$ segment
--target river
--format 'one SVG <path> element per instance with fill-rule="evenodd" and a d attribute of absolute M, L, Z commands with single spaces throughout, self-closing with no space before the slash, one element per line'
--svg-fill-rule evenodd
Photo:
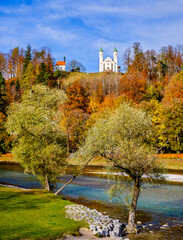
<path fill-rule="evenodd" d="M 157 232 L 163 237 L 153 239 L 176 239 L 178 240 L 183 239 L 183 184 L 176 183 L 172 184 L 168 183 L 169 184 L 143 184 L 138 203 L 137 210 L 136 220 L 148 224 L 153 225 L 150 230 Z M 82 204 L 91 208 L 95 208 L 100 211 L 111 216 L 112 218 L 119 219 L 123 222 L 127 222 L 127 209 L 123 204 L 123 199 L 117 198 L 110 199 L 107 193 L 107 189 L 114 183 L 101 176 L 101 174 L 93 174 L 97 170 L 93 168 L 88 168 L 83 175 L 78 177 L 63 190 L 62 194 L 65 198 L 77 203 Z M 41 188 L 40 184 L 34 176 L 30 174 L 24 174 L 22 169 L 19 165 L 0 163 L 0 183 L 14 185 L 19 187 L 28 189 L 37 188 Z M 63 185 L 72 175 L 68 174 L 61 177 L 58 182 L 55 191 Z M 163 230 L 159 227 L 166 223 L 168 223 L 171 228 Z M 138 239 L 147 239 L 145 235 Z"/>

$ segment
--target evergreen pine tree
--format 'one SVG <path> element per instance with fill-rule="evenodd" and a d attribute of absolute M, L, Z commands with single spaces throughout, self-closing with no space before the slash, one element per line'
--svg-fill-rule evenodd
<path fill-rule="evenodd" d="M 31 52 L 31 47 L 29 43 L 27 46 L 27 49 L 25 53 L 25 57 L 23 66 L 23 70 L 22 74 L 24 74 L 28 66 L 30 61 L 31 61 L 32 57 Z"/>

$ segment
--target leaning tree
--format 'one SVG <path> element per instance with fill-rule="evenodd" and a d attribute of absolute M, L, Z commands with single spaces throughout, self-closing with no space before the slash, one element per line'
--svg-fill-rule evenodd
<path fill-rule="evenodd" d="M 139 109 L 133 107 L 126 103 L 122 103 L 116 110 L 105 113 L 93 126 L 89 131 L 84 145 L 78 150 L 77 156 L 85 160 L 99 156 L 101 156 L 107 159 L 113 167 L 123 174 L 125 173 L 133 183 L 133 191 L 131 202 L 129 209 L 129 216 L 127 230 L 130 233 L 137 232 L 137 228 L 135 224 L 135 212 L 142 182 L 143 175 L 145 174 L 147 179 L 161 178 L 161 176 L 158 172 L 158 164 L 157 166 L 154 152 L 150 145 L 150 140 L 153 130 L 151 119 L 146 113 Z"/>
<path fill-rule="evenodd" d="M 66 136 L 59 126 L 59 119 L 57 110 L 59 105 L 66 100 L 66 95 L 62 90 L 50 89 L 48 87 L 41 85 L 34 85 L 32 89 L 23 93 L 20 103 L 16 102 L 11 104 L 8 111 L 8 117 L 6 127 L 7 125 L 8 132 L 14 136 L 14 140 L 13 151 L 16 161 L 20 163 L 24 167 L 25 171 L 36 175 L 44 187 L 49 191 L 51 186 L 54 184 L 58 175 L 62 172 L 63 167 L 66 163 Z"/>

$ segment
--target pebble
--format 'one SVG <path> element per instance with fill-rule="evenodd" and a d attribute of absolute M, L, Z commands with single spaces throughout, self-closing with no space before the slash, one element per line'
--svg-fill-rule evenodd
<path fill-rule="evenodd" d="M 83 220 L 87 222 L 89 226 L 91 232 L 95 235 L 97 235 L 101 237 L 110 237 L 117 240 L 117 239 L 122 240 L 130 240 L 127 238 L 123 237 L 126 233 L 126 224 L 122 224 L 118 219 L 113 219 L 108 216 L 109 215 L 104 215 L 100 212 L 99 212 L 95 209 L 91 210 L 91 209 L 82 205 L 76 204 L 71 204 L 73 205 L 68 205 L 64 208 L 66 208 L 66 217 L 68 217 L 75 220 L 75 221 L 79 221 Z M 142 221 L 137 221 L 137 225 L 141 225 L 139 226 L 144 229 L 149 227 L 153 227 L 153 224 L 150 223 L 146 225 L 142 225 Z M 160 229 L 165 229 L 169 228 L 169 227 L 168 223 L 161 225 Z M 154 233 L 151 229 L 148 233 Z"/>
<path fill-rule="evenodd" d="M 66 208 L 66 217 L 68 217 L 77 221 L 85 220 L 89 225 L 90 231 L 92 231 L 94 235 L 98 234 L 99 236 L 104 237 L 110 237 L 117 240 L 117 239 L 124 240 L 130 240 L 127 238 L 121 237 L 126 234 L 126 224 L 123 224 L 117 219 L 114 220 L 107 215 L 104 215 L 100 212 L 99 212 L 95 209 L 92 210 L 82 205 L 76 204 L 71 204 L 73 205 L 68 205 L 64 208 Z"/>

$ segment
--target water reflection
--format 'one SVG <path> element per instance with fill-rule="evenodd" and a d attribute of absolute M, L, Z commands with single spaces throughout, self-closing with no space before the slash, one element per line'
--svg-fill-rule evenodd
<path fill-rule="evenodd" d="M 36 177 L 30 174 L 24 174 L 24 171 L 22 167 L 16 164 L 8 164 L 0 163 L 0 183 L 3 183 L 18 186 L 22 188 L 30 189 L 39 188 L 39 189 L 42 188 L 40 183 L 38 182 Z"/>

